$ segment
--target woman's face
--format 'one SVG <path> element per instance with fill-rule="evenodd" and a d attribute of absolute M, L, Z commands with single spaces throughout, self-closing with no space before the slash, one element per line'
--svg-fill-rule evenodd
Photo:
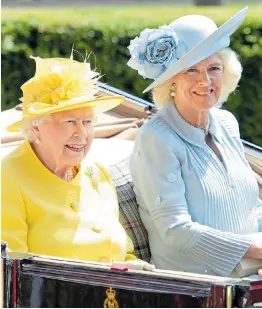
<path fill-rule="evenodd" d="M 41 152 L 41 157 L 43 157 L 47 160 L 52 160 L 55 166 L 72 165 L 79 164 L 84 158 L 88 152 L 94 137 L 93 128 L 94 109 L 89 107 L 55 113 L 42 122 L 40 122 L 38 126 L 33 128 L 34 135 L 39 138 L 40 141 L 37 147 Z"/>
<path fill-rule="evenodd" d="M 195 109 L 201 111 L 208 110 L 214 106 L 218 101 L 220 95 L 223 75 L 223 64 L 219 54 L 215 54 L 204 60 L 184 71 L 176 75 L 173 79 L 173 81 L 176 85 L 177 89 L 175 93 L 175 101 L 177 104 L 181 104 L 190 108 Z"/>

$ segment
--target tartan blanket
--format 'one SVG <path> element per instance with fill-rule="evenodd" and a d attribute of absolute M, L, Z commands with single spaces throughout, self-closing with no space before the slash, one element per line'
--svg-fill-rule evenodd
<path fill-rule="evenodd" d="M 149 247 L 148 235 L 146 230 L 141 220 L 136 199 L 135 194 L 133 190 L 133 185 L 132 180 L 129 169 L 129 157 L 115 164 L 108 167 L 107 169 L 116 188 L 117 193 L 118 197 L 119 207 L 120 221 L 125 230 L 132 241 L 134 246 L 134 250 L 133 254 L 139 258 L 150 263 L 151 255 Z"/>

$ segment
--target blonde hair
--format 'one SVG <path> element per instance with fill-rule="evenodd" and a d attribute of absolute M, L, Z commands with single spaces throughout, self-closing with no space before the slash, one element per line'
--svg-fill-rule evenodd
<path fill-rule="evenodd" d="M 219 109 L 227 99 L 230 94 L 236 89 L 239 81 L 241 77 L 242 69 L 241 63 L 240 63 L 238 55 L 230 48 L 225 48 L 218 52 L 222 60 L 224 67 L 222 83 L 221 91 L 220 96 L 216 105 Z M 173 83 L 172 78 L 164 83 L 158 86 L 153 88 L 152 93 L 153 101 L 157 107 L 161 107 L 173 101 L 170 90 Z"/>
<path fill-rule="evenodd" d="M 28 120 L 23 121 L 20 125 L 20 130 L 21 134 L 24 138 L 30 142 L 34 142 L 36 138 L 33 134 L 32 132 L 32 128 L 35 126 L 37 126 L 41 123 L 45 122 L 51 115 L 52 114 L 48 114 L 46 115 L 40 116 L 28 119 Z"/>

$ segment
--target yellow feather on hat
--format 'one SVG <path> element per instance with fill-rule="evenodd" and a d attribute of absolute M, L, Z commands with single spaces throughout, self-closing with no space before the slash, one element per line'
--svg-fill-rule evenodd
<path fill-rule="evenodd" d="M 23 106 L 23 118 L 19 121 L 11 125 L 6 129 L 9 131 L 19 131 L 21 122 L 29 118 L 62 111 L 90 106 L 95 108 L 96 112 L 104 112 L 115 107 L 123 102 L 124 97 L 120 96 L 97 97 L 97 93 L 99 89 L 96 83 L 99 78 L 99 74 L 91 69 L 90 64 L 85 61 L 79 62 L 72 59 L 60 58 L 51 58 L 43 59 L 39 57 L 35 57 L 31 56 L 30 58 L 34 59 L 36 64 L 36 69 L 34 77 L 21 86 L 23 96 L 21 99 Z"/>

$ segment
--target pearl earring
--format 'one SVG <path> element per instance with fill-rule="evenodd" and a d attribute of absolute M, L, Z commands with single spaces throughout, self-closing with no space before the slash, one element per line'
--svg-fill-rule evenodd
<path fill-rule="evenodd" d="M 37 143 L 35 144 L 39 144 L 40 142 L 39 138 L 36 138 L 35 142 Z"/>
<path fill-rule="evenodd" d="M 171 87 L 171 90 L 170 95 L 173 97 L 175 97 L 175 93 L 177 89 L 176 85 L 174 82 Z"/>

